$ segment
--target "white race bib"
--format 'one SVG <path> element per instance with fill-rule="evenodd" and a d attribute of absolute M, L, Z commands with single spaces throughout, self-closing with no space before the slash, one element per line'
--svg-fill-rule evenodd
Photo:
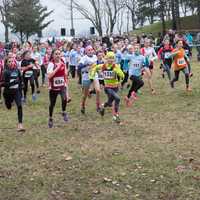
<path fill-rule="evenodd" d="M 56 87 L 61 87 L 65 85 L 64 77 L 55 77 L 53 80 L 53 86 Z"/>
<path fill-rule="evenodd" d="M 133 67 L 136 68 L 140 68 L 141 64 L 139 63 L 133 63 Z"/>
<path fill-rule="evenodd" d="M 116 77 L 116 73 L 113 71 L 103 71 L 103 75 L 104 79 L 109 80 L 117 78 Z"/>
<path fill-rule="evenodd" d="M 185 65 L 186 63 L 185 59 L 183 58 L 181 58 L 177 60 L 178 65 Z"/>
<path fill-rule="evenodd" d="M 17 89 L 19 86 L 18 82 L 17 84 L 16 84 L 12 86 L 10 86 L 10 89 Z M 13 83 L 15 80 L 16 79 L 10 79 L 10 83 Z"/>
<path fill-rule="evenodd" d="M 165 59 L 169 59 L 171 55 L 171 53 L 167 52 L 164 54 L 164 57 Z"/>
<path fill-rule="evenodd" d="M 25 74 L 25 78 L 29 78 L 33 75 L 33 71 L 26 71 Z"/>

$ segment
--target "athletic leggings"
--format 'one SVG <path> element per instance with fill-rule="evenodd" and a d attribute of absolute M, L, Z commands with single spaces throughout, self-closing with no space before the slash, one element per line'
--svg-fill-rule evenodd
<path fill-rule="evenodd" d="M 73 79 L 75 78 L 76 74 L 76 66 L 72 65 L 70 65 L 70 72 Z"/>
<path fill-rule="evenodd" d="M 66 111 L 67 99 L 66 92 L 66 88 L 65 88 L 60 91 L 50 90 L 49 93 L 49 98 L 50 102 L 49 109 L 49 116 L 51 119 L 53 115 L 53 111 L 56 103 L 57 96 L 59 95 L 61 96 L 62 106 L 62 111 L 64 112 Z"/>
<path fill-rule="evenodd" d="M 136 94 L 138 90 L 142 87 L 143 87 L 144 83 L 141 77 L 139 76 L 133 76 L 133 74 L 130 78 L 132 82 L 132 84 L 127 96 L 129 98 L 131 97 L 133 90 Z"/>
<path fill-rule="evenodd" d="M 168 79 L 171 80 L 171 70 L 170 72 L 171 68 L 171 63 L 163 63 L 163 68 L 165 73 L 166 72 L 168 76 Z"/>
<path fill-rule="evenodd" d="M 127 83 L 129 75 L 129 73 L 128 72 L 124 72 L 125 77 L 124 78 L 123 82 L 121 84 L 122 88 L 126 82 Z"/>
<path fill-rule="evenodd" d="M 8 110 L 9 108 L 9 110 L 12 108 L 12 104 L 14 100 L 15 102 L 17 107 L 18 113 L 18 122 L 21 123 L 22 123 L 23 119 L 23 111 L 21 101 L 21 91 L 19 90 L 14 90 L 16 89 L 11 90 L 7 89 L 4 89 L 3 95 L 5 100 L 5 104 Z"/>
<path fill-rule="evenodd" d="M 39 82 L 38 77 L 39 79 L 40 71 L 36 69 L 34 71 L 34 78 L 35 84 L 37 89 L 39 89 Z"/>
<path fill-rule="evenodd" d="M 189 72 L 188 67 L 185 68 L 174 72 L 175 76 L 173 80 L 172 81 L 173 84 L 175 82 L 178 81 L 180 72 L 181 71 L 184 73 L 185 77 L 186 86 L 189 86 Z"/>
<path fill-rule="evenodd" d="M 118 90 L 118 88 L 105 88 L 104 90 L 107 95 L 108 99 L 106 103 L 104 103 L 104 107 L 112 107 L 112 104 L 114 100 L 114 109 L 115 113 L 118 113 L 119 109 L 120 99 L 119 95 L 117 94 Z"/>
<path fill-rule="evenodd" d="M 45 84 L 45 81 L 46 69 L 45 65 L 41 65 L 41 69 L 42 77 L 42 84 Z"/>
<path fill-rule="evenodd" d="M 24 87 L 23 92 L 24 90 L 24 97 L 25 99 L 27 94 L 28 88 L 28 81 L 30 81 L 31 91 L 32 89 L 32 96 L 34 94 L 35 90 L 34 79 L 34 75 L 33 75 L 29 78 L 27 78 L 23 77 Z"/>

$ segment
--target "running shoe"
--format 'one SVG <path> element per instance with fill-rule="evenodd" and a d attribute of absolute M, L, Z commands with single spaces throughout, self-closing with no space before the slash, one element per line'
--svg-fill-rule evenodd
<path fill-rule="evenodd" d="M 187 87 L 186 90 L 187 92 L 191 92 L 192 91 L 191 87 Z"/>
<path fill-rule="evenodd" d="M 81 113 L 84 114 L 85 114 L 85 107 L 82 107 L 81 109 Z"/>
<path fill-rule="evenodd" d="M 99 114 L 103 117 L 105 113 L 105 111 L 104 107 L 101 107 L 99 111 Z"/>
<path fill-rule="evenodd" d="M 32 101 L 35 102 L 37 98 L 36 94 L 33 94 L 32 97 Z"/>
<path fill-rule="evenodd" d="M 118 125 L 121 121 L 118 114 L 113 116 L 113 121 L 117 123 Z"/>
<path fill-rule="evenodd" d="M 174 88 L 174 82 L 172 81 L 170 82 L 171 88 Z"/>
<path fill-rule="evenodd" d="M 50 118 L 48 122 L 48 126 L 49 128 L 53 128 L 53 119 Z"/>
<path fill-rule="evenodd" d="M 25 129 L 24 129 L 22 124 L 20 122 L 18 125 L 17 131 L 20 132 L 25 132 Z"/>
<path fill-rule="evenodd" d="M 69 120 L 67 113 L 64 112 L 62 115 L 63 115 L 63 120 L 66 122 L 70 121 Z"/>
<path fill-rule="evenodd" d="M 26 103 L 26 98 L 24 97 L 21 98 L 22 103 L 26 104 L 24 103 Z"/>

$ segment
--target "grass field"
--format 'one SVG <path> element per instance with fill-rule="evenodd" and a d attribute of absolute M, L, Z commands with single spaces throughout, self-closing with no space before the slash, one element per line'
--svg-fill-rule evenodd
<path fill-rule="evenodd" d="M 200 64 L 194 61 L 192 62 L 194 76 L 191 81 L 193 91 L 189 94 L 185 92 L 183 74 L 175 86 L 175 90 L 170 88 L 167 79 L 161 79 L 159 67 L 155 68 L 154 83 L 158 95 L 152 96 L 145 84 L 139 99 L 131 108 L 125 108 L 123 100 L 121 106 L 121 117 L 124 125 L 117 125 L 112 122 L 110 111 L 107 111 L 103 120 L 95 111 L 95 97 L 88 101 L 87 113 L 85 117 L 81 116 L 79 108 L 81 94 L 75 82 L 71 81 L 71 93 L 73 100 L 68 106 L 68 110 L 70 117 L 70 123 L 64 124 L 60 115 L 60 98 L 55 111 L 55 127 L 51 130 L 47 129 L 48 103 L 48 94 L 47 89 L 43 89 L 37 103 L 33 104 L 30 100 L 24 107 L 24 123 L 27 130 L 23 135 L 16 132 L 16 108 L 9 112 L 0 104 L 0 200 L 200 200 L 200 91 Z M 128 91 L 123 91 L 122 98 Z"/>

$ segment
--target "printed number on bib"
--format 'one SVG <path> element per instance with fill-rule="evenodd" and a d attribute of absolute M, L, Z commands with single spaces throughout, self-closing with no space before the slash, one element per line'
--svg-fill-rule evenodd
<path fill-rule="evenodd" d="M 186 63 L 184 58 L 180 58 L 182 59 L 178 59 L 177 63 L 179 64 L 177 65 L 185 65 Z"/>
<path fill-rule="evenodd" d="M 111 79 L 115 79 L 116 77 L 116 73 L 112 71 L 105 71 L 103 72 L 104 78 L 105 79 L 110 80 Z"/>
<path fill-rule="evenodd" d="M 139 63 L 133 63 L 133 67 L 136 68 L 140 68 L 141 64 Z"/>
<path fill-rule="evenodd" d="M 165 53 L 164 57 L 165 59 L 169 59 L 171 54 L 168 52 L 166 53 Z"/>
<path fill-rule="evenodd" d="M 65 82 L 64 81 L 64 77 L 57 77 L 53 79 L 53 80 L 54 87 L 60 87 L 64 86 Z"/>
<path fill-rule="evenodd" d="M 25 73 L 25 77 L 28 78 L 29 78 L 33 75 L 33 71 L 26 71 Z"/>

